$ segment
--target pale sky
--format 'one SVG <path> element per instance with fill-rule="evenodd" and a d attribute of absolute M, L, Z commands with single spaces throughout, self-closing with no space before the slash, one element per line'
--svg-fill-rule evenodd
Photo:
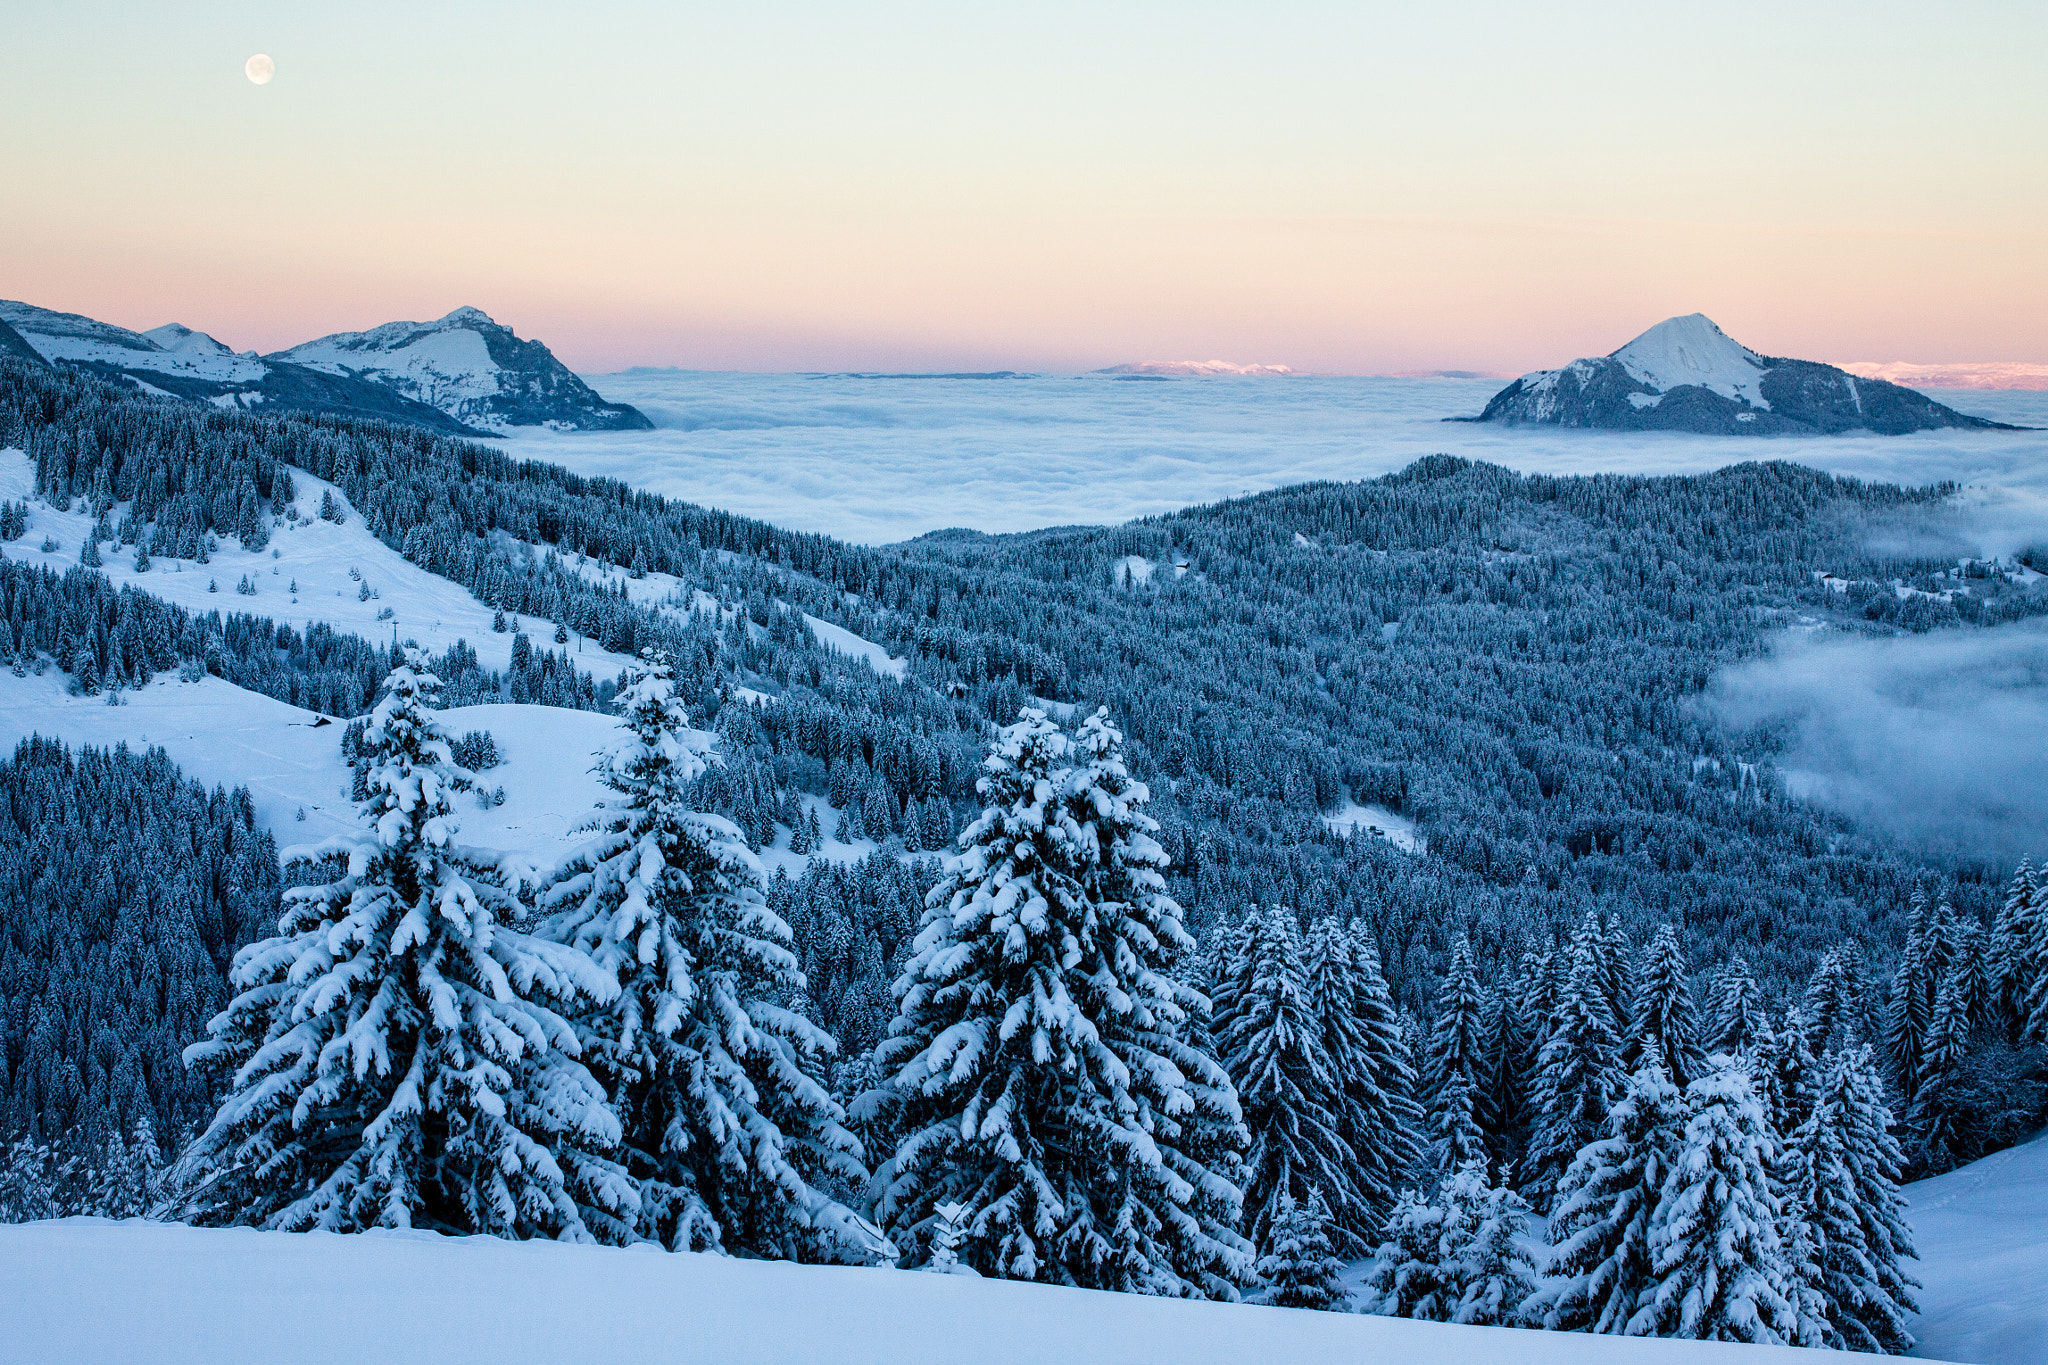
<path fill-rule="evenodd" d="M 2048 360 L 2048 7 L 2037 3 L 1550 4 L 1032 5 L 46 3 L 10 0 L 0 63 L 0 295 L 144 329 L 174 319 L 259 350 L 474 303 L 588 373 L 637 364 L 716 368 L 1088 368 L 1122 361 L 1217 358 L 1334 373 L 1463 368 L 1516 372 L 1614 348 L 1661 317 L 1702 310 L 1760 351 L 1830 360 Z M 275 58 L 276 79 L 259 88 L 242 71 L 258 51 Z"/>

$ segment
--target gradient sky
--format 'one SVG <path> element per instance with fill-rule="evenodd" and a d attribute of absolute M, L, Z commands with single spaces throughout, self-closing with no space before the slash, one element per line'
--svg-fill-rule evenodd
<path fill-rule="evenodd" d="M 44 3 L 11 0 L 0 50 L 0 294 L 141 328 L 174 319 L 256 349 L 474 303 L 587 372 L 638 364 L 754 369 L 969 367 L 1080 369 L 1128 360 L 1218 357 L 1344 374 L 1459 367 L 1514 372 L 1612 349 L 1658 318 L 1699 310 L 1760 351 L 1835 360 L 2048 360 L 2048 7 L 2037 3 L 1534 4 L 1033 5 Z M 241 71 L 256 51 L 276 59 L 276 80 L 258 88 Z"/>

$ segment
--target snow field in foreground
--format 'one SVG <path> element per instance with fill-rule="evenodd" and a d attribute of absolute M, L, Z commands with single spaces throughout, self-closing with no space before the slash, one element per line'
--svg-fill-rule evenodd
<path fill-rule="evenodd" d="M 834 1365 L 1164 1365 L 1362 1365 L 1762 1365 L 1843 1358 L 1787 1348 L 1616 1338 L 1420 1323 L 1379 1317 L 1169 1300 L 884 1269 L 818 1267 L 678 1253 L 399 1233 L 340 1236 L 77 1219 L 0 1228 L 0 1361 L 51 1364 L 148 1359 L 158 1365 L 219 1365 L 228 1362 L 358 1365 L 378 1361 L 491 1362 L 714 1362 L 724 1365 L 830 1362 Z"/>
<path fill-rule="evenodd" d="M 1919 1298 L 1923 1313 L 1909 1325 L 1921 1344 L 1915 1355 L 1996 1365 L 2037 1365 L 2048 1360 L 2048 1134 L 1947 1173 L 1904 1187 L 1920 1260 L 1912 1269 L 1924 1286 Z"/>

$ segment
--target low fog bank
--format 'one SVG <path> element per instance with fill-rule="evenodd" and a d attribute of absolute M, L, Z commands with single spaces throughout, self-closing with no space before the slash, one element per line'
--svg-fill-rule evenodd
<path fill-rule="evenodd" d="M 1768 656 L 1722 671 L 1708 691 L 1707 706 L 1724 723 L 1737 728 L 1785 726 L 1788 744 L 1778 761 L 1789 792 L 1870 822 L 1948 858 L 1999 867 L 2048 854 L 2048 622 L 2034 620 L 2008 626 L 1892 638 L 1788 634 Z"/>

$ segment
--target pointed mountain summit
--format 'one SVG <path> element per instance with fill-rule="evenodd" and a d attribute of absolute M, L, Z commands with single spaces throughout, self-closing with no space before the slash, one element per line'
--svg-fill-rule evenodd
<path fill-rule="evenodd" d="M 1859 377 L 1825 363 L 1764 356 L 1734 341 L 1703 313 L 1666 319 L 1608 356 L 1578 359 L 1559 369 L 1523 375 L 1494 396 L 1476 421 L 1618 430 L 1670 430 L 1709 434 L 1829 434 L 1853 431 L 1894 434 L 1939 428 L 2010 429 L 2003 424 L 1963 414 L 1910 389 L 1881 380 Z"/>
<path fill-rule="evenodd" d="M 332 334 L 265 358 L 378 383 L 410 399 L 432 406 L 471 428 L 502 433 L 515 427 L 543 425 L 560 430 L 630 430 L 651 428 L 652 423 L 634 407 L 605 401 L 536 340 L 523 340 L 476 307 L 460 307 L 433 322 L 392 322 L 360 332 Z"/>

